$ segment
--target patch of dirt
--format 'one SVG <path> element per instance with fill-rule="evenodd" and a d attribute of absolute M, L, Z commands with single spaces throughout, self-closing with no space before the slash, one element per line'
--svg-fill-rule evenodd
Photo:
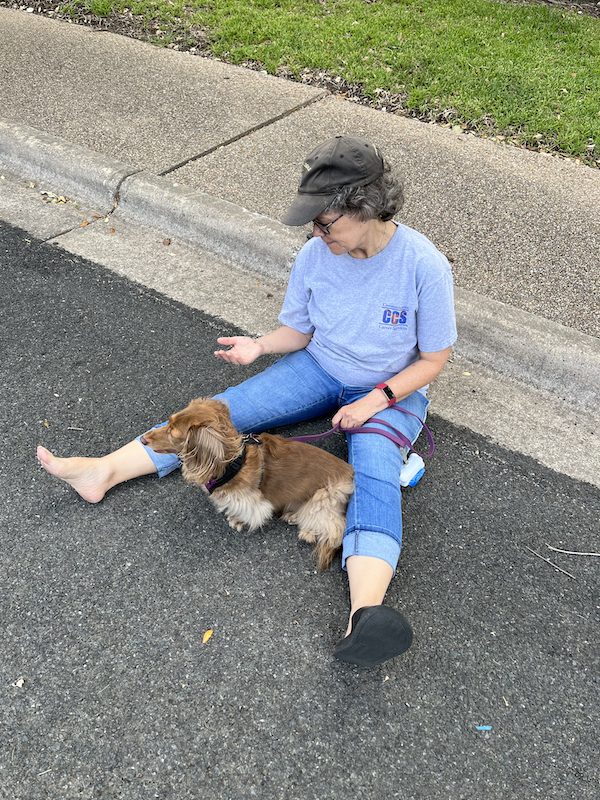
<path fill-rule="evenodd" d="M 179 29 L 173 22 L 169 23 L 169 33 L 162 31 L 160 22 L 146 20 L 142 15 L 135 15 L 130 11 L 120 13 L 113 11 L 107 16 L 101 16 L 69 4 L 68 0 L 61 2 L 54 0 L 34 0 L 30 3 L 11 2 L 7 0 L 0 0 L 0 7 L 26 11 L 44 16 L 90 27 L 99 32 L 105 31 L 165 46 L 171 49 L 201 53 L 209 49 L 209 31 L 199 26 L 182 25 Z"/>
<path fill-rule="evenodd" d="M 600 18 L 600 2 L 583 2 L 577 3 L 566 0 L 494 0 L 497 2 L 512 3 L 522 5 L 530 5 L 537 4 L 556 8 L 560 8 L 568 12 L 587 15 L 596 18 Z"/>

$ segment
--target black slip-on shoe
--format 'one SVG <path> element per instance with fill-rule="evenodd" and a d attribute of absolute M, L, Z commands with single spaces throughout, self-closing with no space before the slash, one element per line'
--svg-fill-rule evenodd
<path fill-rule="evenodd" d="M 359 608 L 352 616 L 352 629 L 350 634 L 338 643 L 334 650 L 334 657 L 342 661 L 365 667 L 374 667 L 406 651 L 411 645 L 413 636 L 411 627 L 405 618 L 396 610 L 382 605 Z"/>

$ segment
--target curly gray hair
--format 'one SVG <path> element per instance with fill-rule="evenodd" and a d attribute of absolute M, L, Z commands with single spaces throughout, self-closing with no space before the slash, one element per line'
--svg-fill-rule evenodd
<path fill-rule="evenodd" d="M 392 173 L 392 169 L 388 162 L 384 160 L 384 172 L 382 177 L 365 186 L 359 187 L 342 186 L 337 195 L 326 211 L 338 212 L 357 216 L 361 222 L 379 218 L 383 221 L 391 220 L 402 208 L 404 201 L 403 185 L 399 178 Z"/>

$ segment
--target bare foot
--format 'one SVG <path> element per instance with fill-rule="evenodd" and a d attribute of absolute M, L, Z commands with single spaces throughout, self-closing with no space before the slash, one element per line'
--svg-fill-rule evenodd
<path fill-rule="evenodd" d="M 91 458 L 56 458 L 46 448 L 39 446 L 37 450 L 37 456 L 41 465 L 47 472 L 71 485 L 83 499 L 91 503 L 97 503 L 101 501 L 110 485 L 109 481 L 108 470 L 101 459 Z"/>

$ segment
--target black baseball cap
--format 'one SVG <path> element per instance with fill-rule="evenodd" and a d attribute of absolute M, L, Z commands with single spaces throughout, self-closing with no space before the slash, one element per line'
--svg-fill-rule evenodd
<path fill-rule="evenodd" d="M 377 148 L 369 141 L 361 137 L 337 136 L 320 144 L 307 156 L 303 165 L 300 183 L 296 197 L 281 221 L 288 226 L 301 226 L 311 221 L 329 206 L 342 188 L 346 186 L 355 187 L 365 186 L 381 177 L 384 171 L 383 160 Z"/>

